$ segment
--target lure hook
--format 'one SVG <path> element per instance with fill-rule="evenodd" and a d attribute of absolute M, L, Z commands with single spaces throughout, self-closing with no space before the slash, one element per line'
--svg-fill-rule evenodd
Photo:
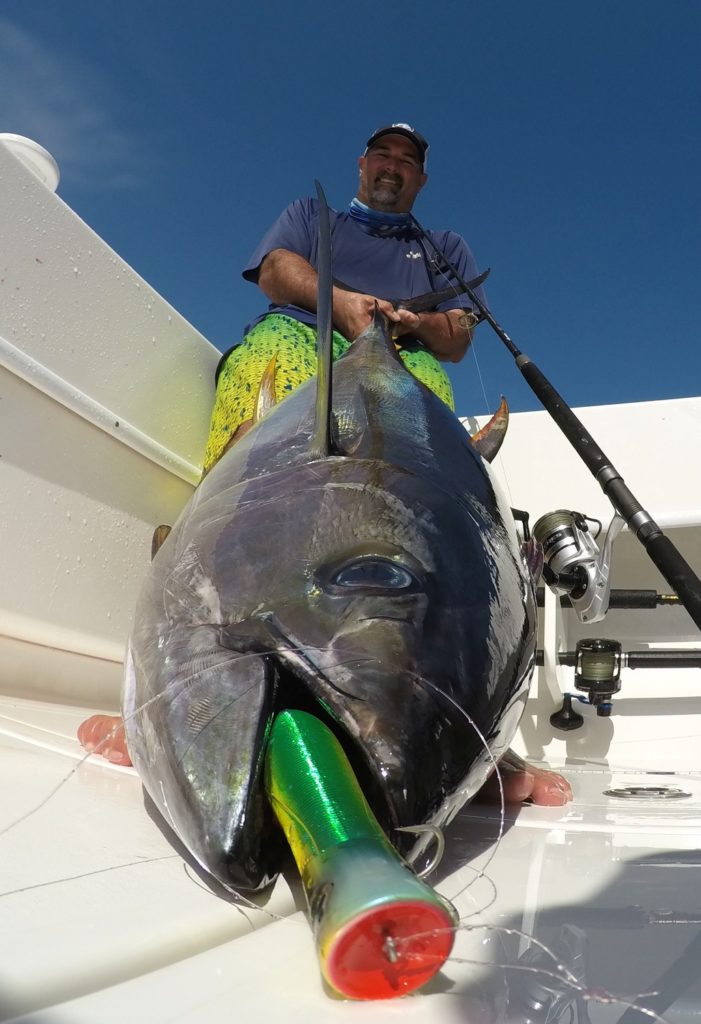
<path fill-rule="evenodd" d="M 428 833 L 433 836 L 436 846 L 434 856 L 422 870 L 416 872 L 418 877 L 422 879 L 426 877 L 434 871 L 440 863 L 443 857 L 445 849 L 445 839 L 442 831 L 439 827 L 428 824 L 421 824 L 419 825 L 397 827 L 395 831 L 420 835 Z"/>

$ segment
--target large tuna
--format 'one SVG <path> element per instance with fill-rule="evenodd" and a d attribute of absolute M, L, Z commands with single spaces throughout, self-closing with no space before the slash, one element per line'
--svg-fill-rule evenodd
<path fill-rule="evenodd" d="M 301 708 L 321 717 L 337 734 L 382 825 L 400 848 L 407 836 L 392 829 L 424 822 L 445 824 L 479 787 L 492 766 L 482 736 L 497 758 L 506 750 L 522 711 L 534 656 L 534 599 L 509 509 L 458 420 L 443 403 L 402 367 L 380 314 L 333 368 L 332 444 L 319 451 L 316 378 L 267 413 L 220 461 L 203 481 L 152 564 L 137 607 L 128 660 L 124 710 L 130 752 L 154 803 L 202 867 L 229 886 L 251 890 L 268 882 L 282 863 L 280 837 L 263 788 L 264 753 L 272 719 L 281 708 Z"/>

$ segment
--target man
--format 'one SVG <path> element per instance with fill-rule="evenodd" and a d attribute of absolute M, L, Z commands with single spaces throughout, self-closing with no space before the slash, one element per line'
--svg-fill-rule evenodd
<path fill-rule="evenodd" d="M 436 257 L 432 242 L 446 255 L 463 279 L 475 278 L 477 271 L 471 252 L 461 237 L 450 231 L 422 233 L 410 215 L 415 199 L 427 180 L 425 168 L 428 143 L 408 124 L 395 124 L 380 129 L 371 136 L 359 161 L 359 191 L 346 211 L 331 211 L 334 279 L 340 283 L 333 290 L 334 359 L 342 354 L 371 321 L 376 303 L 391 322 L 400 357 L 408 368 L 454 410 L 452 387 L 441 362 L 461 360 L 468 348 L 477 319 L 451 271 Z M 272 356 L 276 355 L 276 396 L 278 400 L 316 372 L 316 325 L 318 234 L 318 202 L 312 198 L 291 203 L 263 238 L 242 275 L 259 286 L 272 303 L 246 330 L 243 343 L 223 357 L 204 464 L 206 473 L 217 460 L 226 446 L 249 425 L 258 384 Z M 408 298 L 453 287 L 456 293 L 431 312 L 416 314 L 407 310 L 396 310 L 389 299 Z"/>
<path fill-rule="evenodd" d="M 346 212 L 331 211 L 334 278 L 340 282 L 333 290 L 334 359 L 339 357 L 372 320 L 376 303 L 391 322 L 400 357 L 408 369 L 454 410 L 452 388 L 441 362 L 460 361 L 468 349 L 477 319 L 449 268 L 441 263 L 411 217 L 412 205 L 426 181 L 427 141 L 410 125 L 397 123 L 380 129 L 371 136 L 359 161 L 359 192 Z M 250 425 L 259 384 L 272 358 L 276 356 L 275 385 L 277 401 L 316 373 L 316 329 L 318 226 L 317 200 L 293 202 L 281 215 L 259 244 L 242 276 L 258 285 L 271 301 L 270 308 L 246 329 L 243 343 L 224 355 L 220 361 L 215 402 L 204 462 L 205 474 Z M 533 768 L 509 751 L 500 764 L 505 799 L 511 803 L 529 799 L 542 804 L 564 805 L 571 797 L 570 787 L 561 776 Z M 77 734 L 82 745 L 118 764 L 131 764 L 118 717 L 99 715 L 82 724 Z M 466 281 L 478 274 L 472 254 L 461 236 L 449 231 L 427 233 Z M 455 286 L 455 295 L 432 311 L 419 314 L 394 308 L 389 298 L 406 298 Z M 484 788 L 488 798 L 499 799 L 499 785 L 494 776 Z"/>

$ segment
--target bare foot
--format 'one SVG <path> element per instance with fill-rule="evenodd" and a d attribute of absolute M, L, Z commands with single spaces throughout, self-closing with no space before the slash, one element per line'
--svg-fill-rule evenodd
<path fill-rule="evenodd" d="M 531 800 L 536 804 L 546 806 L 561 806 L 572 800 L 572 791 L 566 779 L 558 773 L 531 766 L 512 751 L 508 751 L 501 761 L 499 766 L 505 802 L 511 804 Z M 128 753 L 122 722 L 120 716 L 94 715 L 79 726 L 78 739 L 87 751 L 103 756 L 112 763 L 130 767 L 132 763 Z M 499 783 L 494 773 L 482 788 L 477 798 L 486 801 L 498 801 L 500 797 Z"/>
<path fill-rule="evenodd" d="M 508 751 L 499 763 L 499 767 L 505 802 L 510 804 L 523 802 L 529 798 L 533 803 L 544 806 L 561 806 L 571 801 L 573 795 L 570 785 L 563 776 L 555 772 L 539 768 L 527 763 L 512 751 Z M 482 800 L 497 801 L 501 798 L 498 780 L 494 773 L 486 782 L 479 795 Z"/>
<path fill-rule="evenodd" d="M 101 755 L 114 764 L 125 766 L 131 766 L 132 762 L 128 754 L 122 721 L 120 716 L 94 715 L 80 725 L 77 734 L 79 742 L 89 752 Z"/>

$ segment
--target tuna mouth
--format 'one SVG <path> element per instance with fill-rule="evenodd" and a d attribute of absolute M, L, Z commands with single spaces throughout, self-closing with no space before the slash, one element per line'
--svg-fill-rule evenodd
<path fill-rule="evenodd" d="M 313 693 L 307 681 L 278 661 L 276 665 L 278 678 L 272 714 L 272 718 L 284 711 L 302 711 L 313 716 L 324 724 L 338 741 L 348 761 L 363 794 L 380 824 L 386 832 L 390 832 L 396 824 L 388 796 L 359 746 L 320 698 Z"/>
<path fill-rule="evenodd" d="M 222 646 L 242 652 L 259 654 L 275 666 L 275 682 L 270 721 L 282 711 L 303 711 L 319 719 L 335 736 L 348 760 L 362 792 L 382 828 L 389 834 L 397 824 L 390 797 L 377 770 L 364 754 L 361 748 L 315 690 L 325 686 L 354 701 L 361 699 L 355 694 L 347 694 L 324 674 L 279 626 L 272 615 L 265 614 L 238 627 L 222 629 L 220 640 Z M 262 765 L 265 752 L 264 747 L 259 753 Z"/>

